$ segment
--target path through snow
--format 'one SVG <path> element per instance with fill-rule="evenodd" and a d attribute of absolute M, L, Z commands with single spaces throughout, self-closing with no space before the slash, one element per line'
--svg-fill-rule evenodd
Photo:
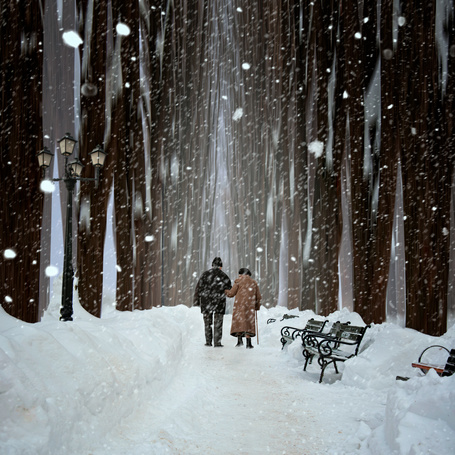
<path fill-rule="evenodd" d="M 236 339 L 229 335 L 230 316 L 226 316 L 224 321 L 223 348 L 211 348 L 204 346 L 202 320 L 200 330 L 194 337 L 183 341 L 182 357 L 172 380 L 152 402 L 143 404 L 142 408 L 112 432 L 112 437 L 96 450 L 92 451 L 92 455 L 123 454 L 206 454 L 229 455 L 239 453 L 251 455 L 268 454 L 315 455 L 333 453 L 347 453 L 358 448 L 358 441 L 349 438 L 358 431 L 360 422 L 370 419 L 378 409 L 377 399 L 372 400 L 371 391 L 361 391 L 338 384 L 318 383 L 318 373 L 315 367 L 312 373 L 302 373 L 301 364 L 278 348 L 258 346 L 254 340 L 255 349 L 235 348 Z M 329 382 L 335 378 L 328 375 Z"/>
<path fill-rule="evenodd" d="M 199 309 L 182 306 L 155 308 L 147 311 L 119 312 L 107 306 L 102 319 L 94 318 L 76 304 L 73 323 L 59 322 L 59 306 L 51 305 L 41 323 L 29 324 L 11 317 L 0 308 L 0 455 L 226 455 L 242 454 L 257 455 L 367 455 L 452 454 L 455 445 L 454 376 L 442 378 L 432 371 L 423 376 L 410 365 L 428 345 L 444 346 L 448 349 L 455 345 L 455 325 L 442 337 L 436 338 L 390 324 L 373 325 L 366 333 L 360 354 L 340 367 L 342 374 L 336 375 L 331 367 L 326 371 L 323 384 L 318 383 L 320 369 L 315 361 L 304 373 L 301 344 L 296 341 L 281 351 L 280 330 L 285 324 L 302 328 L 314 312 L 290 310 L 298 319 L 288 322 L 281 307 L 258 311 L 261 344 L 252 350 L 235 347 L 236 339 L 229 336 L 230 316 L 225 316 L 223 348 L 204 347 L 202 318 Z M 350 321 L 354 325 L 362 324 L 360 316 L 344 309 L 327 316 L 329 323 Z M 441 363 L 443 350 L 431 358 L 432 363 Z M 410 381 L 395 381 L 396 375 L 410 376 Z M 277 321 L 267 325 L 269 318 Z"/>

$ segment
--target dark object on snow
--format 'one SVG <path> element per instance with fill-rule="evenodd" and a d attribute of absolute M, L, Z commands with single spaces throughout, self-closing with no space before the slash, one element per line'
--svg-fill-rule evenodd
<path fill-rule="evenodd" d="M 312 360 L 314 356 L 318 356 L 318 363 L 321 367 L 321 372 L 319 381 L 321 384 L 325 370 L 328 365 L 333 364 L 336 372 L 338 374 L 337 362 L 343 362 L 357 355 L 359 350 L 360 344 L 369 325 L 364 327 L 352 326 L 347 323 L 339 323 L 334 323 L 329 334 L 318 333 L 310 332 L 302 337 L 303 355 L 306 359 L 304 367 L 305 372 L 307 366 Z"/>
<path fill-rule="evenodd" d="M 284 319 L 288 319 L 297 318 L 300 317 L 295 315 L 284 314 L 282 320 L 281 318 L 280 322 L 284 320 Z"/>
<path fill-rule="evenodd" d="M 270 318 L 267 320 L 267 324 L 269 324 L 277 321 L 275 320 L 277 319 L 271 318 Z"/>

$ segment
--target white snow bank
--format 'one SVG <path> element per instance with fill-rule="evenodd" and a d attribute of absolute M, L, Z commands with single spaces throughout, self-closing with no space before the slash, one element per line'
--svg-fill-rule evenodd
<path fill-rule="evenodd" d="M 182 345 L 192 328 L 191 322 L 187 324 L 188 313 L 178 308 L 169 308 L 164 311 L 151 311 L 116 314 L 109 318 L 98 320 L 91 317 L 68 323 L 58 321 L 58 314 L 53 318 L 48 316 L 42 323 L 32 325 L 16 320 L 8 315 L 0 307 L 0 423 L 0 451 L 1 455 L 18 454 L 46 454 L 81 453 L 123 420 L 135 412 L 163 388 L 172 376 L 182 352 Z"/>
<path fill-rule="evenodd" d="M 41 323 L 29 324 L 13 319 L 0 308 L 0 451 L 2 455 L 71 454 L 90 453 L 101 455 L 127 452 L 113 449 L 106 441 L 116 437 L 123 442 L 130 455 L 145 453 L 180 453 L 189 444 L 197 448 L 186 453 L 197 453 L 198 442 L 187 438 L 205 438 L 201 447 L 210 447 L 214 436 L 201 431 L 200 422 L 210 416 L 200 415 L 200 409 L 209 410 L 214 417 L 216 409 L 232 407 L 232 417 L 239 412 L 236 388 L 244 390 L 253 381 L 269 389 L 268 396 L 276 398 L 276 407 L 283 400 L 283 390 L 289 395 L 288 384 L 301 384 L 301 389 L 295 386 L 294 410 L 287 416 L 280 412 L 270 418 L 276 425 L 276 442 L 282 439 L 298 448 L 313 443 L 311 453 L 405 455 L 436 453 L 450 455 L 455 447 L 455 377 L 441 378 L 432 372 L 424 376 L 410 365 L 427 345 L 438 344 L 452 349 L 455 345 L 455 326 L 442 337 L 435 338 L 390 324 L 374 325 L 367 330 L 359 355 L 340 366 L 340 376 L 330 366 L 326 371 L 323 384 L 318 384 L 319 368 L 315 360 L 304 373 L 300 343 L 294 342 L 281 351 L 280 332 L 282 326 L 304 327 L 310 317 L 323 318 L 310 311 L 286 310 L 280 307 L 259 311 L 259 342 L 251 352 L 233 347 L 236 340 L 229 336 L 229 316 L 225 318 L 223 342 L 226 346 L 220 351 L 203 347 L 203 324 L 199 309 L 180 306 L 122 313 L 109 308 L 103 308 L 103 319 L 96 319 L 75 304 L 75 321 L 59 322 L 58 308 L 52 306 Z M 270 358 L 270 364 L 264 365 L 267 381 L 248 377 L 244 369 L 248 362 L 247 354 L 260 363 Z M 229 393 L 219 392 L 215 400 L 198 406 L 186 405 L 188 395 L 195 394 L 198 401 L 221 386 L 230 388 Z M 360 315 L 344 310 L 328 315 L 329 322 L 350 320 L 353 325 L 363 324 Z M 162 426 L 157 435 L 145 436 L 136 428 L 144 414 L 149 417 L 143 422 L 144 428 L 151 428 L 150 420 Z M 222 431 L 226 438 L 238 436 L 239 423 L 228 415 Z M 276 413 L 258 399 L 257 408 L 248 410 L 254 420 L 264 421 L 264 409 Z M 240 383 L 223 383 L 221 377 L 237 367 L 243 369 L 233 373 Z M 173 409 L 171 423 L 163 424 L 165 409 Z M 204 368 L 217 370 L 217 385 Z M 412 378 L 406 382 L 395 380 L 396 374 Z M 125 423 L 130 421 L 132 432 L 124 435 Z M 295 422 L 296 411 L 305 416 L 303 421 Z M 298 316 L 292 319 L 283 319 L 283 313 Z M 290 429 L 287 435 L 277 434 L 284 428 Z M 141 433 L 141 442 L 137 441 L 134 431 Z M 194 355 L 198 355 L 198 364 L 194 367 Z"/>
<path fill-rule="evenodd" d="M 388 394 L 383 423 L 376 428 L 365 441 L 364 446 L 365 453 L 378 454 L 404 455 L 431 454 L 451 454 L 455 445 L 455 414 L 453 408 L 455 401 L 455 376 L 440 378 L 433 369 L 425 377 L 412 378 L 406 382 L 398 381 Z"/>
<path fill-rule="evenodd" d="M 358 356 L 347 361 L 339 366 L 342 375 L 339 381 L 332 383 L 331 387 L 339 388 L 340 406 L 346 406 L 345 388 L 356 390 L 368 390 L 376 394 L 378 401 L 384 403 L 383 411 L 372 415 L 365 419 L 360 413 L 357 417 L 359 423 L 351 436 L 347 438 L 345 447 L 334 450 L 334 454 L 348 454 L 355 453 L 381 455 L 421 455 L 434 453 L 452 455 L 455 444 L 455 376 L 440 378 L 433 369 L 426 376 L 410 365 L 417 360 L 421 352 L 429 346 L 440 345 L 450 350 L 455 348 L 455 326 L 451 327 L 443 337 L 434 337 L 420 333 L 411 329 L 404 329 L 392 324 L 386 324 L 373 325 L 366 331 Z M 288 314 L 299 315 L 299 319 L 276 320 L 280 330 L 282 326 L 304 327 L 309 318 L 328 319 L 330 325 L 336 321 L 346 322 L 350 321 L 352 325 L 365 325 L 360 316 L 344 309 L 325 317 L 315 315 L 312 311 L 299 312 L 292 310 Z M 447 358 L 447 351 L 440 349 L 430 349 L 424 356 L 427 364 L 444 365 Z M 301 343 L 294 342 L 285 348 L 289 355 L 303 364 Z M 319 376 L 319 365 L 314 361 L 303 374 L 315 381 Z M 324 376 L 324 383 L 329 383 L 338 378 L 333 369 L 329 366 Z M 409 377 L 408 381 L 397 380 L 396 376 Z"/>

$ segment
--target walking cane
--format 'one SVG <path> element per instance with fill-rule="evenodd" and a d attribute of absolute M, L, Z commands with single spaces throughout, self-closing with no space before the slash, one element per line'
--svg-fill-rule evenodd
<path fill-rule="evenodd" d="M 257 345 L 259 345 L 259 339 L 258 324 L 257 313 L 257 309 L 255 312 L 255 317 L 256 329 L 257 341 Z"/>

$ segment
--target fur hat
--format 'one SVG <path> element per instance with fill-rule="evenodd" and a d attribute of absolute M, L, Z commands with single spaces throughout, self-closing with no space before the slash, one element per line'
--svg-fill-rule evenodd
<path fill-rule="evenodd" d="M 251 276 L 251 273 L 249 269 L 247 268 L 241 268 L 239 271 L 239 275 L 246 275 Z"/>
<path fill-rule="evenodd" d="M 212 267 L 221 267 L 223 266 L 222 261 L 220 257 L 215 257 L 212 263 Z"/>

